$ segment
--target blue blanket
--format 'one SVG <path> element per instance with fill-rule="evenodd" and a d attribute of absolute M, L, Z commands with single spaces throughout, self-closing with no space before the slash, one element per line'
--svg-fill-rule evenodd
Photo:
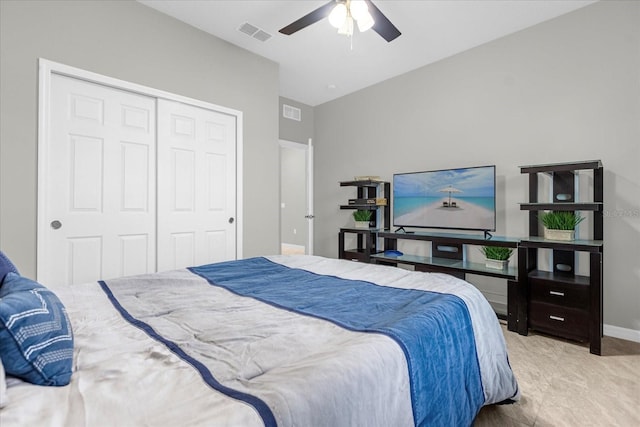
<path fill-rule="evenodd" d="M 192 272 L 208 280 L 210 284 L 224 288 L 239 295 L 251 297 L 277 307 L 327 320 L 350 330 L 385 334 L 396 341 L 404 352 L 408 364 L 413 413 L 416 426 L 470 426 L 484 402 L 484 398 L 472 325 L 466 305 L 457 296 L 411 289 L 402 289 L 380 286 L 364 281 L 349 280 L 317 274 L 276 264 L 264 258 L 254 258 L 245 260 L 220 263 L 190 268 Z"/>

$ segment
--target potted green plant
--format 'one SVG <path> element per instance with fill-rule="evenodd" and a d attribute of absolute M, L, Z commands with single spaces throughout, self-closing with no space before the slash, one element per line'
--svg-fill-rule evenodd
<path fill-rule="evenodd" d="M 355 228 L 369 228 L 369 223 L 372 216 L 372 211 L 368 210 L 357 210 L 353 212 L 353 217 L 355 221 Z"/>
<path fill-rule="evenodd" d="M 540 219 L 544 227 L 544 239 L 554 240 L 571 241 L 575 239 L 575 229 L 578 224 L 584 220 L 584 217 L 580 216 L 580 214 L 570 211 L 553 211 L 540 214 Z"/>
<path fill-rule="evenodd" d="M 513 248 L 494 246 L 482 246 L 481 251 L 485 257 L 485 265 L 487 268 L 500 269 L 506 269 L 508 266 L 510 256 L 513 254 Z"/>

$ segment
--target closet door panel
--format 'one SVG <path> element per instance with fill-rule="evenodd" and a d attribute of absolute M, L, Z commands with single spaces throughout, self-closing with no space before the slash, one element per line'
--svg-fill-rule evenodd
<path fill-rule="evenodd" d="M 150 147 L 148 145 L 129 142 L 121 142 L 120 153 L 122 164 L 122 173 L 120 194 L 122 195 L 121 206 L 121 211 L 134 212 L 149 212 L 149 204 L 153 199 L 150 194 L 149 170 L 152 160 L 149 154 Z"/>
<path fill-rule="evenodd" d="M 54 74 L 51 80 L 50 121 L 45 160 L 40 171 L 45 177 L 43 210 L 44 226 L 39 227 L 39 233 L 45 233 L 43 257 L 39 261 L 39 279 L 51 283 L 80 283 L 121 276 L 155 271 L 155 223 L 156 219 L 155 198 L 155 144 L 155 99 L 69 77 Z"/>
<path fill-rule="evenodd" d="M 217 112 L 166 100 L 158 100 L 158 271 L 236 259 L 235 195 L 236 129 L 235 117 Z"/>

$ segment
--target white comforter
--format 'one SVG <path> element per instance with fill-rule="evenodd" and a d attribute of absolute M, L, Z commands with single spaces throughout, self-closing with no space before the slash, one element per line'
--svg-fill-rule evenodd
<path fill-rule="evenodd" d="M 261 397 L 270 407 L 281 426 L 413 426 L 407 370 L 403 352 L 396 342 L 384 335 L 349 331 L 329 322 L 279 309 L 250 298 L 239 297 L 219 287 L 213 300 L 205 302 L 217 308 L 208 330 L 194 330 L 186 309 L 180 324 L 167 324 L 166 328 L 181 328 L 181 333 L 217 343 L 215 350 L 207 355 L 216 365 L 216 378 L 229 387 Z M 70 386 L 60 388 L 35 386 L 13 380 L 8 390 L 8 404 L 0 413 L 0 426 L 260 426 L 263 422 L 253 407 L 216 391 L 205 384 L 196 370 L 165 347 L 123 319 L 96 283 L 53 289 L 65 304 L 73 324 L 76 343 L 74 374 Z M 288 266 L 349 279 L 367 280 L 381 285 L 453 293 L 465 300 L 473 322 L 486 405 L 517 396 L 517 384 L 508 365 L 502 331 L 490 306 L 472 285 L 448 275 L 416 273 L 401 269 L 307 256 L 273 256 L 271 260 Z M 205 280 L 185 270 L 157 274 L 159 278 L 181 284 L 172 288 L 167 298 L 184 298 L 185 308 L 194 303 L 192 295 L 183 291 L 189 287 L 209 286 Z M 282 353 L 281 348 L 299 348 L 297 352 Z"/>

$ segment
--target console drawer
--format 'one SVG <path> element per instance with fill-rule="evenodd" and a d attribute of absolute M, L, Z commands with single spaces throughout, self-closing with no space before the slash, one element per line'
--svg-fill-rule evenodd
<path fill-rule="evenodd" d="M 580 341 L 587 341 L 589 336 L 588 322 L 589 318 L 588 311 L 535 301 L 531 301 L 529 313 L 529 323 L 531 328 L 563 337 Z"/>
<path fill-rule="evenodd" d="M 587 310 L 589 306 L 589 286 L 577 284 L 571 284 L 535 279 L 530 279 L 530 297 L 531 301 L 541 302 L 580 309 Z"/>

